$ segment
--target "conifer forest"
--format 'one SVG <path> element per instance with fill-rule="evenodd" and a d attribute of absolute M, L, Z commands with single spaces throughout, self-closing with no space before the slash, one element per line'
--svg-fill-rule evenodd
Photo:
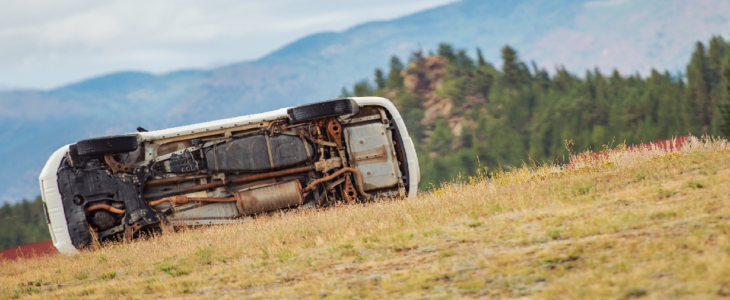
<path fill-rule="evenodd" d="M 505 45 L 501 51 L 502 65 L 499 69 L 492 63 L 484 60 L 480 49 L 476 49 L 476 57 L 468 56 L 466 49 L 456 49 L 443 42 L 435 53 L 413 52 L 406 64 L 397 57 L 392 57 L 387 72 L 376 68 L 374 79 L 357 82 L 352 88 L 342 88 L 341 97 L 375 95 L 391 99 L 402 114 L 418 152 L 422 178 L 420 188 L 429 189 L 445 181 L 458 180 L 486 168 L 486 175 L 496 168 L 508 168 L 529 164 L 549 162 L 566 163 L 570 152 L 597 151 L 624 143 L 630 145 L 688 135 L 730 136 L 730 43 L 717 35 L 707 43 L 697 42 L 685 72 L 672 73 L 655 69 L 645 76 L 638 74 L 621 74 L 614 70 L 588 70 L 583 74 L 571 74 L 559 65 L 552 72 L 521 59 L 515 49 Z"/>

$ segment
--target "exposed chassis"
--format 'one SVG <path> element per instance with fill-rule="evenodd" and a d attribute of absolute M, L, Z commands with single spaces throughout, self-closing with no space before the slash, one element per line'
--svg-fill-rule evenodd
<path fill-rule="evenodd" d="M 140 132 L 123 136 L 84 140 L 62 147 L 51 156 L 39 178 L 50 231 L 55 247 L 62 253 L 71 254 L 97 240 L 118 239 L 133 239 L 140 231 L 151 230 L 171 231 L 176 226 L 240 222 L 252 215 L 296 207 L 313 207 L 367 200 L 381 196 L 415 197 L 420 174 L 415 149 L 399 113 L 389 100 L 377 97 L 357 97 L 327 101 L 263 113 L 149 132 Z M 120 141 L 134 145 L 113 146 Z"/>

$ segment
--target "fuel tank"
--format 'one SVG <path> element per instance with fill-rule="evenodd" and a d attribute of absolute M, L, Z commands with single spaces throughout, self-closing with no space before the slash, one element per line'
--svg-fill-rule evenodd
<path fill-rule="evenodd" d="M 205 158 L 208 172 L 213 172 L 262 171 L 281 168 L 298 164 L 311 159 L 314 154 L 314 147 L 307 141 L 297 136 L 282 135 L 271 137 L 262 134 L 240 138 L 210 147 L 204 149 Z"/>

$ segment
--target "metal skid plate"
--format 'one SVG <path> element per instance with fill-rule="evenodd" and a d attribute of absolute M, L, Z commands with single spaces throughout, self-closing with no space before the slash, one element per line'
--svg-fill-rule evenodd
<path fill-rule="evenodd" d="M 345 133 L 348 146 L 348 150 L 352 164 L 363 176 L 363 187 L 364 191 L 393 187 L 397 185 L 400 174 L 398 167 L 390 131 L 386 129 L 386 125 L 379 123 L 372 123 L 359 126 L 346 127 Z"/>

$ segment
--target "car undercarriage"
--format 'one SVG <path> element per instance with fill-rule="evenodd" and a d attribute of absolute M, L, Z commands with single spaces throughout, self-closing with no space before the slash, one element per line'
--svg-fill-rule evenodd
<path fill-rule="evenodd" d="M 216 130 L 207 129 L 202 132 L 161 131 L 155 135 L 145 132 L 127 135 L 82 140 L 70 146 L 57 171 L 57 182 L 73 247 L 81 248 L 95 241 L 135 238 L 141 232 L 152 230 L 171 231 L 176 227 L 240 222 L 250 216 L 284 209 L 325 207 L 340 203 L 354 203 L 382 197 L 406 197 L 411 190 L 407 153 L 400 127 L 395 124 L 392 114 L 385 108 L 375 105 L 359 107 L 352 99 L 338 99 L 291 108 L 285 115 L 267 120 L 224 126 Z"/>

